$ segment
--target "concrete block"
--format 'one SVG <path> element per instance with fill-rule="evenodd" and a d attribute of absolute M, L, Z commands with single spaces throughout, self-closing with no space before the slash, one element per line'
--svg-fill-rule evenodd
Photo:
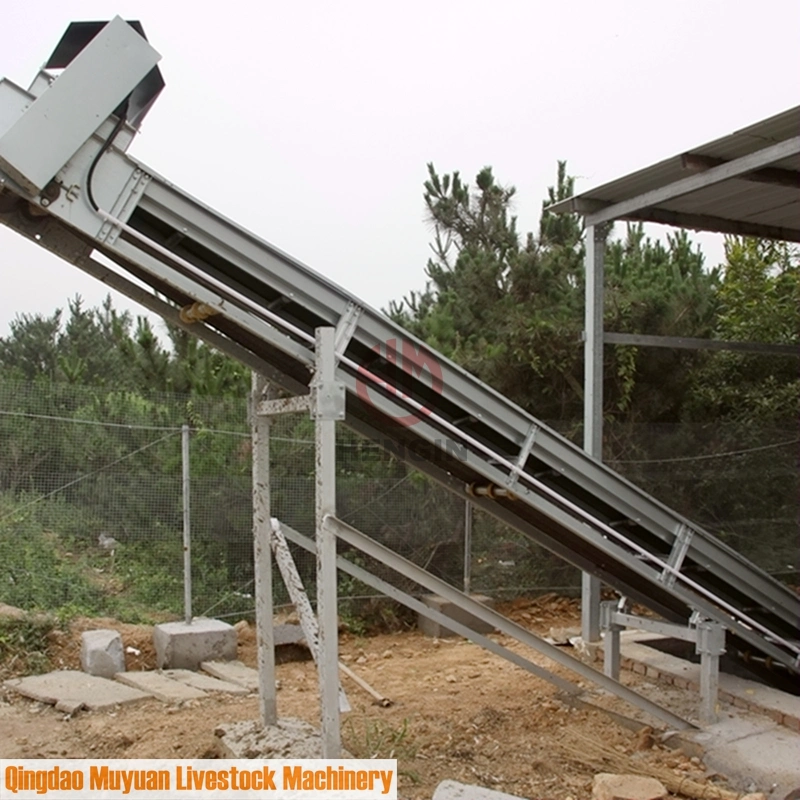
<path fill-rule="evenodd" d="M 434 791 L 433 800 L 522 800 L 522 798 L 493 790 L 487 789 L 480 786 L 463 784 L 452 780 L 445 780 L 440 783 Z"/>
<path fill-rule="evenodd" d="M 663 784 L 654 778 L 635 775 L 624 775 L 605 773 L 599 773 L 594 776 L 592 788 L 592 800 L 661 800 L 667 797 L 667 790 Z"/>
<path fill-rule="evenodd" d="M 115 676 L 116 680 L 126 685 L 147 693 L 159 700 L 166 703 L 178 703 L 203 697 L 205 692 L 181 682 L 169 678 L 157 672 L 131 672 L 127 673 L 120 673 Z"/>
<path fill-rule="evenodd" d="M 125 671 L 125 660 L 121 635 L 117 631 L 108 629 L 84 631 L 81 635 L 81 667 L 84 672 L 97 677 L 112 678 L 116 673 Z"/>
<path fill-rule="evenodd" d="M 427 606 L 483 634 L 491 633 L 494 628 L 453 603 L 437 595 L 426 595 L 422 599 Z M 418 629 L 427 636 L 439 638 L 450 637 L 460 635 L 419 613 L 418 618 Z M 492 598 L 482 595 L 472 595 L 472 599 L 493 609 L 494 602 Z"/>
<path fill-rule="evenodd" d="M 235 659 L 237 654 L 237 631 L 229 624 L 213 619 L 197 618 L 189 624 L 182 622 L 163 623 L 155 626 L 153 637 L 158 669 L 171 668 L 197 670 L 203 661 L 226 661 Z"/>
<path fill-rule="evenodd" d="M 91 710 L 103 710 L 126 704 L 151 699 L 148 694 L 107 679 L 89 675 L 78 671 L 65 670 L 19 679 L 12 679 L 5 682 L 5 686 L 31 699 L 54 705 L 61 703 L 64 708 L 76 708 L 82 705 Z"/>
<path fill-rule="evenodd" d="M 299 662 L 312 660 L 312 656 L 305 639 L 305 634 L 301 626 L 296 624 L 286 623 L 273 626 L 273 632 L 275 664 L 281 664 L 291 662 Z"/>

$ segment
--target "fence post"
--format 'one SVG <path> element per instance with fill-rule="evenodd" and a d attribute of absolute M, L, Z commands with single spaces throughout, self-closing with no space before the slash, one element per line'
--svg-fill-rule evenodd
<path fill-rule="evenodd" d="M 188 424 L 183 424 L 181 430 L 182 474 L 182 500 L 183 534 L 184 586 L 184 610 L 186 625 L 191 624 L 193 616 L 192 609 L 191 544 L 190 465 L 190 429 Z"/>
<path fill-rule="evenodd" d="M 463 589 L 466 594 L 471 593 L 471 551 L 472 539 L 473 517 L 473 508 L 471 503 L 468 499 L 465 503 L 464 534 L 464 557 L 463 580 Z"/>

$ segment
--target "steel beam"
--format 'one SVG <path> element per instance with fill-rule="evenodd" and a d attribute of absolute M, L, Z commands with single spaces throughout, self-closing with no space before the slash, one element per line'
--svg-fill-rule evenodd
<path fill-rule="evenodd" d="M 607 344 L 699 350 L 733 351 L 755 353 L 770 355 L 782 355 L 800 357 L 800 349 L 795 345 L 786 345 L 752 342 L 724 341 L 685 337 L 659 336 L 640 334 L 605 332 L 603 341 Z"/>
<path fill-rule="evenodd" d="M 283 581 L 296 612 L 308 646 L 315 663 L 319 669 L 319 625 L 310 603 L 308 596 L 290 551 L 279 520 L 271 518 L 271 547 Z M 352 710 L 341 684 L 339 682 L 338 695 L 340 712 L 344 713 Z"/>
<path fill-rule="evenodd" d="M 748 181 L 786 187 L 797 190 L 800 185 L 800 172 L 790 169 L 771 167 L 767 167 L 742 175 L 741 178 Z M 730 162 L 731 160 L 688 152 L 682 155 L 681 160 L 684 169 L 701 172 Z"/>
<path fill-rule="evenodd" d="M 736 159 L 634 197 L 607 206 L 601 210 L 585 215 L 585 223 L 587 227 L 623 218 L 640 210 L 650 208 L 696 191 L 752 172 L 780 161 L 800 154 L 800 136 L 795 136 Z"/>
<path fill-rule="evenodd" d="M 302 395 L 261 402 L 256 410 L 259 415 L 272 416 L 303 412 L 309 412 L 311 407 L 311 399 L 309 395 Z"/>
<path fill-rule="evenodd" d="M 339 569 L 391 599 L 449 629 L 489 651 L 494 653 L 526 670 L 535 676 L 555 685 L 569 696 L 574 697 L 584 694 L 582 687 L 567 680 L 526 659 L 460 622 L 428 606 L 418 599 L 343 557 L 337 555 L 337 565 Z M 316 546 L 313 540 L 283 523 L 279 523 L 286 538 L 311 553 L 316 553 Z"/>
<path fill-rule="evenodd" d="M 686 721 L 574 658 L 522 627 L 443 581 L 335 517 L 325 516 L 324 524 L 334 535 L 366 554 L 377 559 L 405 577 L 454 604 L 477 618 L 535 650 L 584 678 L 598 685 L 638 708 L 646 711 L 670 725 L 677 725 L 682 728 L 691 727 Z M 452 627 L 449 621 L 446 626 Z"/>
<path fill-rule="evenodd" d="M 789 242 L 800 242 L 800 230 L 750 221 L 734 220 L 707 214 L 677 211 L 663 208 L 652 208 L 632 213 L 623 219 L 654 222 L 692 230 L 714 232 L 743 236 L 751 236 Z"/>

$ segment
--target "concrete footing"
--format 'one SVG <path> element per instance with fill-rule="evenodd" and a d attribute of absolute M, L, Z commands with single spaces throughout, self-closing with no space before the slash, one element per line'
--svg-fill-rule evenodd
<path fill-rule="evenodd" d="M 126 667 L 121 635 L 117 631 L 109 629 L 84 631 L 81 635 L 81 669 L 89 675 L 106 678 L 113 678 L 116 673 L 125 671 Z"/>
<path fill-rule="evenodd" d="M 484 634 L 490 633 L 494 630 L 492 626 L 474 616 L 464 609 L 437 595 L 430 594 L 422 598 L 424 604 L 456 621 L 468 626 L 479 633 Z M 450 637 L 460 635 L 419 613 L 418 618 L 418 629 L 427 636 L 439 638 Z M 472 595 L 472 599 L 491 608 L 494 608 L 494 600 L 488 596 L 480 595 Z"/>
<path fill-rule="evenodd" d="M 153 637 L 158 669 L 183 669 L 198 670 L 202 661 L 223 661 L 234 660 L 237 655 L 237 634 L 232 626 L 218 620 L 199 618 L 188 624 L 184 622 L 175 622 L 163 623 L 155 626 Z"/>
<path fill-rule="evenodd" d="M 215 753 L 219 758 L 228 759 L 318 759 L 322 757 L 322 742 L 320 732 L 304 721 L 292 718 L 283 718 L 278 720 L 277 725 L 264 727 L 258 721 L 245 721 L 220 725 L 215 730 Z"/>
<path fill-rule="evenodd" d="M 493 790 L 487 789 L 480 786 L 463 784 L 452 780 L 445 780 L 438 785 L 433 796 L 433 800 L 523 800 L 522 798 Z"/>

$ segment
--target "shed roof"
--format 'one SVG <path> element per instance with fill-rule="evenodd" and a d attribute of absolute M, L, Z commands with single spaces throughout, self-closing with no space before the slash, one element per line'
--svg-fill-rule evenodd
<path fill-rule="evenodd" d="M 644 220 L 700 230 L 749 235 L 800 242 L 800 105 L 726 136 L 550 206 L 549 210 L 558 213 L 576 212 L 584 215 L 587 226 L 616 219 Z"/>

